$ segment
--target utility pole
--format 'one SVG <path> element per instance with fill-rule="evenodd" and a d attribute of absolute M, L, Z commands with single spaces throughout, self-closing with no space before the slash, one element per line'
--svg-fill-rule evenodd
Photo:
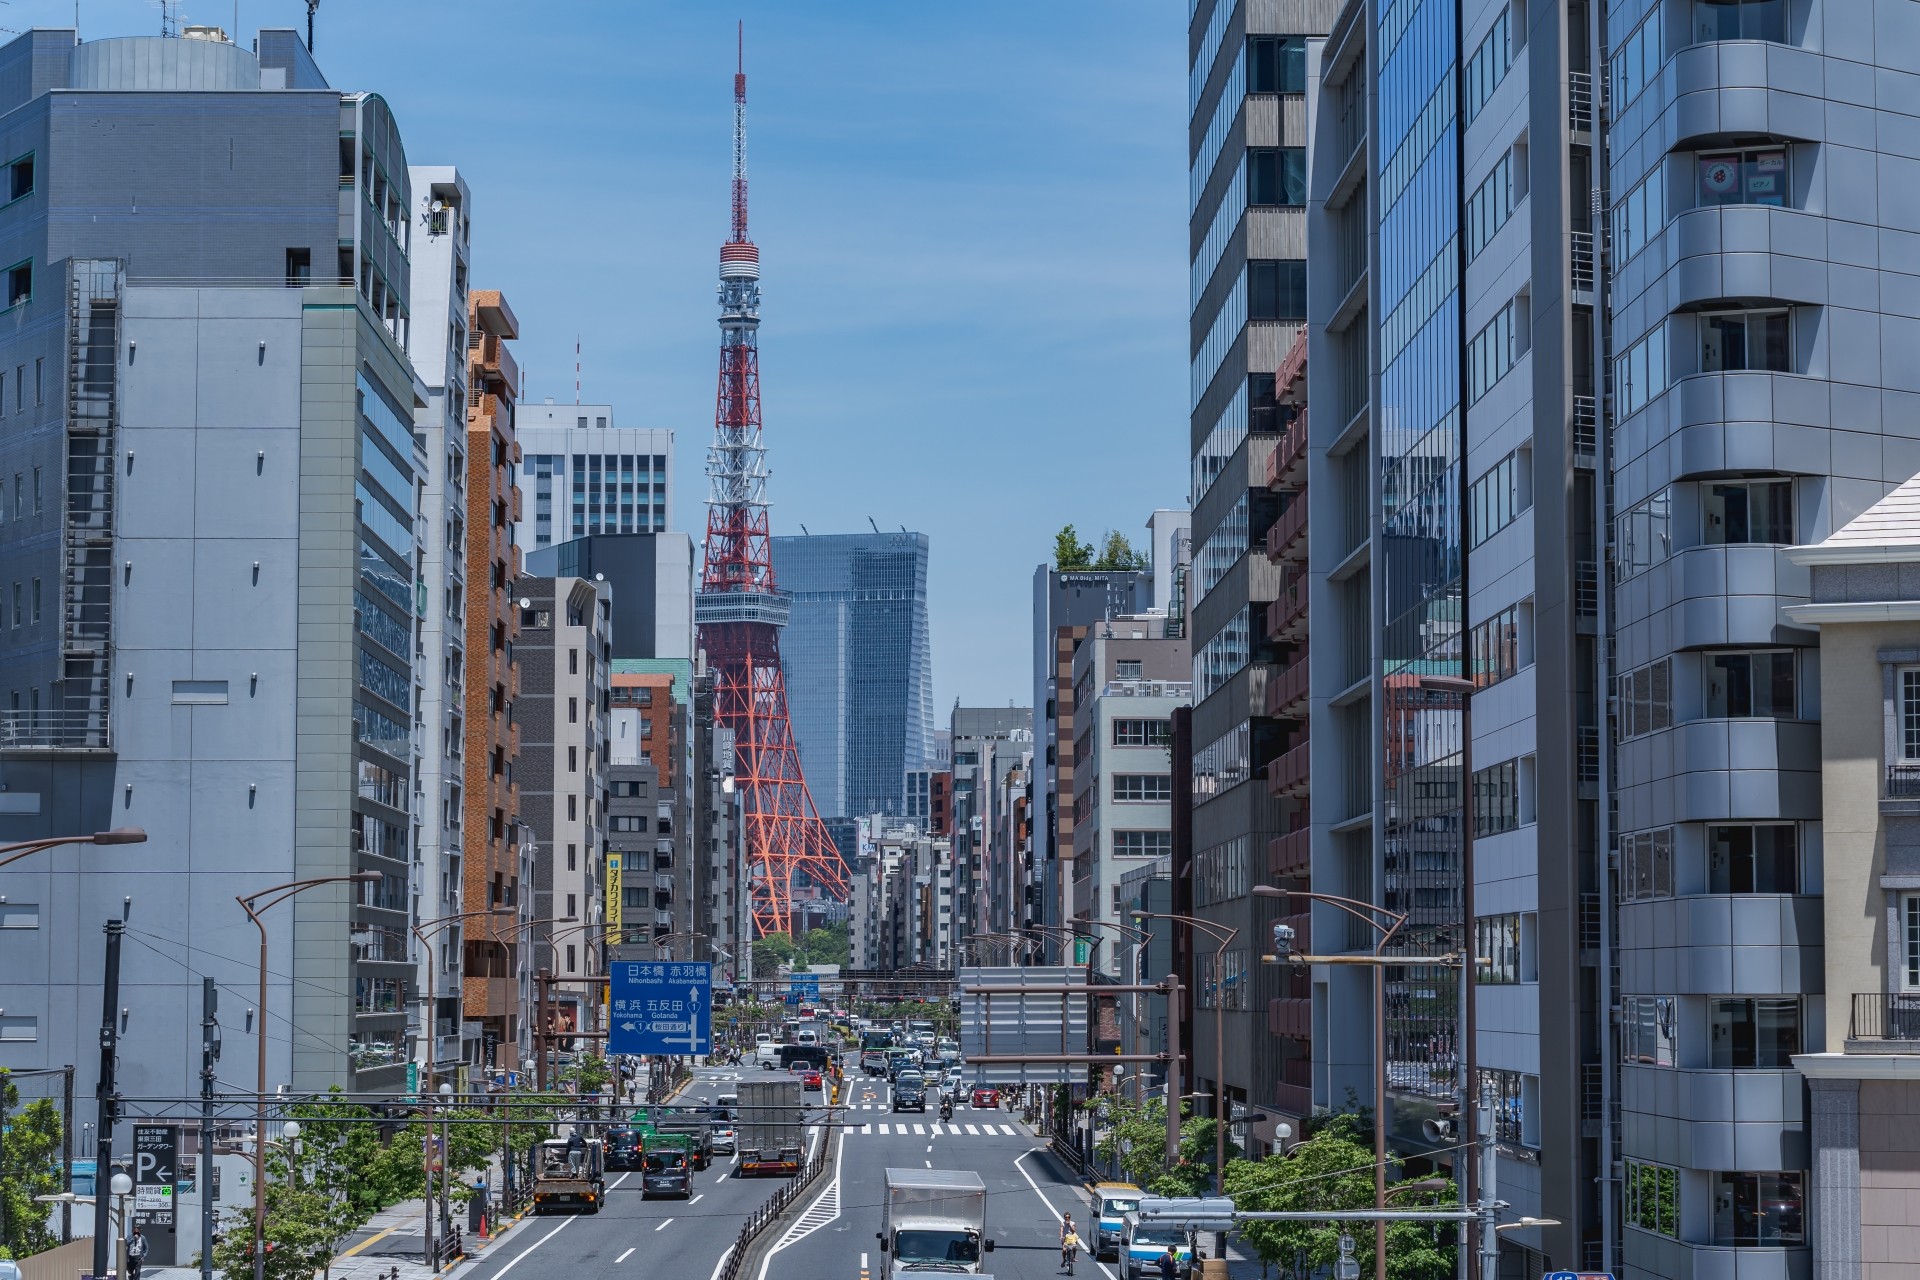
<path fill-rule="evenodd" d="M 213 1195 L 214 1181 L 214 1150 L 213 1141 L 216 1074 L 215 1064 L 220 1056 L 219 1024 L 217 1018 L 217 987 L 213 977 L 203 977 L 200 1162 L 198 1180 L 201 1203 L 201 1280 L 212 1280 L 213 1272 L 212 1256 L 215 1216 Z"/>
<path fill-rule="evenodd" d="M 1495 1280 L 1499 1267 L 1499 1243 L 1496 1228 L 1497 1207 L 1497 1155 L 1494 1137 L 1496 1101 L 1490 1083 L 1480 1088 L 1476 1130 L 1479 1176 L 1478 1199 L 1480 1262 L 1480 1280 Z"/>
<path fill-rule="evenodd" d="M 118 1110 L 116 1078 L 119 985 L 121 942 L 126 925 L 124 917 L 118 920 L 109 919 L 104 926 L 106 939 L 103 985 L 103 1011 L 100 1040 L 101 1057 L 97 1088 L 98 1140 L 95 1171 L 93 1274 L 96 1280 L 106 1277 L 110 1268 L 112 1239 L 118 1228 L 110 1223 L 113 1136 Z"/>
<path fill-rule="evenodd" d="M 72 1190 L 75 1070 L 71 1063 L 63 1067 L 62 1152 L 62 1191 L 70 1195 Z M 71 1243 L 72 1203 L 68 1200 L 62 1204 L 62 1244 Z"/>

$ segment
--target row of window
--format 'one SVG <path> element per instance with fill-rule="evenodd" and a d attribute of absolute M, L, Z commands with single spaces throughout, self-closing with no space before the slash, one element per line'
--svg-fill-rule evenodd
<path fill-rule="evenodd" d="M 1793 484 L 1785 478 L 1702 482 L 1700 486 L 1701 545 L 1793 545 L 1797 538 Z M 1673 551 L 1673 505 L 1671 488 L 1661 488 L 1616 518 L 1617 561 L 1622 579 L 1631 577 L 1665 560 Z"/>
<path fill-rule="evenodd" d="M 1705 1242 L 1721 1247 L 1763 1247 L 1805 1244 L 1804 1175 L 1799 1172 L 1741 1172 L 1714 1172 L 1706 1176 L 1712 1199 L 1711 1239 Z M 1629 1159 L 1625 1162 L 1622 1195 L 1624 1225 L 1678 1239 L 1680 1231 L 1680 1173 L 1677 1169 Z"/>
<path fill-rule="evenodd" d="M 1705 830 L 1706 875 L 1703 884 L 1707 894 L 1798 894 L 1801 885 L 1798 829 L 1793 823 L 1710 824 Z M 1620 900 L 1639 901 L 1673 897 L 1676 893 L 1674 828 L 1665 827 L 1622 835 L 1620 843 Z"/>
<path fill-rule="evenodd" d="M 1468 356 L 1468 404 L 1473 404 L 1483 397 L 1517 361 L 1520 354 L 1515 302 L 1510 301 L 1470 340 Z"/>
<path fill-rule="evenodd" d="M 1669 364 L 1668 337 L 1670 325 L 1693 325 L 1699 352 L 1698 373 L 1758 371 L 1795 373 L 1790 310 L 1782 308 L 1703 312 L 1691 317 L 1674 317 L 1661 322 L 1614 361 L 1615 394 L 1624 416 L 1636 412 L 1669 385 L 1675 372 Z"/>
<path fill-rule="evenodd" d="M 1522 668 L 1520 626 L 1523 607 L 1530 608 L 1530 601 L 1509 606 L 1471 629 L 1469 640 L 1472 677 L 1477 688 L 1486 688 L 1513 676 Z"/>
<path fill-rule="evenodd" d="M 1469 547 L 1477 547 L 1498 531 L 1506 527 L 1531 506 L 1530 450 L 1517 450 L 1502 458 L 1469 487 Z"/>
<path fill-rule="evenodd" d="M 1170 742 L 1170 721 L 1165 718 L 1145 719 L 1117 719 L 1112 722 L 1112 745 L 1119 747 L 1134 747 L 1163 746 Z"/>
<path fill-rule="evenodd" d="M 1465 70 L 1464 123 L 1471 124 L 1504 77 L 1513 60 L 1509 10 L 1503 5 L 1492 26 L 1468 59 Z"/>
<path fill-rule="evenodd" d="M 1683 1055 L 1699 1061 L 1699 1065 L 1716 1069 L 1790 1070 L 1793 1055 L 1803 1052 L 1805 1018 L 1800 997 L 1707 997 L 1705 1003 L 1706 1054 L 1683 1054 L 1682 1009 L 1678 996 L 1622 996 L 1621 1029 L 1621 1059 L 1624 1064 L 1672 1068 Z"/>
<path fill-rule="evenodd" d="M 1112 778 L 1111 797 L 1115 802 L 1167 802 L 1171 800 L 1171 776 L 1167 774 L 1113 774 Z"/>
<path fill-rule="evenodd" d="M 1523 927 L 1523 913 L 1515 912 L 1476 918 L 1475 923 L 1475 954 L 1482 961 L 1477 967 L 1478 981 L 1483 984 L 1511 984 L 1537 981 L 1533 956 L 1523 953 L 1523 936 L 1532 932 L 1532 923 Z"/>
<path fill-rule="evenodd" d="M 1465 232 L 1469 260 L 1475 259 L 1512 215 L 1519 198 L 1516 182 L 1516 151 L 1510 148 L 1500 158 L 1468 199 L 1465 210 Z"/>
<path fill-rule="evenodd" d="M 1692 12 L 1692 40 L 1697 43 L 1731 40 L 1761 40 L 1782 43 L 1787 42 L 1787 0 L 1694 0 Z M 1656 79 L 1664 62 L 1662 30 L 1665 15 L 1663 6 L 1651 6 L 1646 18 L 1624 39 L 1616 40 L 1608 68 L 1614 110 L 1622 109 Z"/>
<path fill-rule="evenodd" d="M 1157 857 L 1170 856 L 1172 851 L 1171 831 L 1165 830 L 1117 830 L 1112 833 L 1112 852 L 1117 856 L 1140 857 Z"/>
<path fill-rule="evenodd" d="M 1702 717 L 1706 719 L 1736 719 L 1743 718 L 1798 719 L 1795 651 L 1783 650 L 1711 651 L 1702 654 L 1704 692 Z M 1623 741 L 1673 725 L 1671 658 L 1663 658 L 1620 676 L 1620 737 Z"/>
<path fill-rule="evenodd" d="M 16 629 L 39 624 L 42 619 L 42 580 L 36 576 L 28 584 L 18 580 L 11 584 L 11 608 L 6 612 L 10 620 L 10 627 Z"/>

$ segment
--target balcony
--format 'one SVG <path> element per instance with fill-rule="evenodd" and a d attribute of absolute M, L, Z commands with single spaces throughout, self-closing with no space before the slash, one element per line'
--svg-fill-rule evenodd
<path fill-rule="evenodd" d="M 1894 800 L 1920 800 L 1920 762 L 1899 762 L 1890 764 L 1886 767 L 1886 786 L 1884 798 Z"/>
<path fill-rule="evenodd" d="M 1306 718 L 1310 687 L 1310 671 L 1308 655 L 1303 650 L 1295 660 L 1267 682 L 1265 711 L 1268 716 L 1302 720 Z"/>
<path fill-rule="evenodd" d="M 1266 549 L 1269 559 L 1277 563 L 1302 563 L 1307 557 L 1307 527 L 1308 505 L 1306 494 L 1302 491 L 1296 494 L 1267 533 Z"/>
<path fill-rule="evenodd" d="M 1283 585 L 1277 598 L 1268 606 L 1266 619 L 1268 638 L 1275 640 L 1297 641 L 1306 634 L 1308 593 L 1306 581 L 1303 575 Z"/>
<path fill-rule="evenodd" d="M 1920 992 L 1853 993 L 1846 1051 L 1858 1053 L 1920 1053 Z"/>
<path fill-rule="evenodd" d="M 1276 397 L 1285 401 L 1297 382 L 1303 378 L 1306 370 L 1308 354 L 1308 329 L 1303 326 L 1297 333 L 1292 345 L 1276 371 L 1275 382 Z"/>
<path fill-rule="evenodd" d="M 1299 488 L 1305 485 L 1308 432 L 1307 407 L 1302 405 L 1292 423 L 1286 428 L 1267 462 L 1266 483 L 1269 488 Z"/>
<path fill-rule="evenodd" d="M 1312 1088 L 1307 1085 L 1281 1082 L 1275 1085 L 1273 1106 L 1277 1109 L 1296 1117 L 1303 1118 L 1313 1115 Z"/>
<path fill-rule="evenodd" d="M 1572 438 L 1574 458 L 1576 465 L 1590 468 L 1596 465 L 1598 453 L 1597 434 L 1597 399 L 1592 395 L 1575 394 L 1572 399 Z"/>
<path fill-rule="evenodd" d="M 1312 1005 L 1310 997 L 1286 997 L 1269 1001 L 1267 1022 L 1269 1034 L 1301 1040 L 1311 1039 L 1311 1023 Z"/>
<path fill-rule="evenodd" d="M 1310 784 L 1310 745 L 1303 741 L 1274 760 L 1269 766 L 1268 773 L 1270 795 L 1283 798 L 1304 796 Z"/>
<path fill-rule="evenodd" d="M 1308 871 L 1311 855 L 1310 830 L 1304 826 L 1268 840 L 1268 874 L 1274 878 L 1303 875 Z"/>

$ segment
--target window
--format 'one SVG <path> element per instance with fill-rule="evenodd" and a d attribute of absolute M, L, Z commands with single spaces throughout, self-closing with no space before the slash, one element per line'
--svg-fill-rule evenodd
<path fill-rule="evenodd" d="M 1468 403 L 1478 402 L 1511 368 L 1518 358 L 1514 302 L 1509 302 L 1469 342 Z"/>
<path fill-rule="evenodd" d="M 1470 641 L 1473 678 L 1476 688 L 1485 688 L 1511 677 L 1520 670 L 1519 643 L 1519 621 L 1520 605 L 1509 606 L 1472 629 Z"/>
<path fill-rule="evenodd" d="M 570 793 L 567 797 L 567 817 L 569 821 L 577 820 L 577 797 Z"/>
<path fill-rule="evenodd" d="M 1672 724 L 1671 697 L 1671 660 L 1664 658 L 1623 674 L 1620 678 L 1619 703 L 1620 732 L 1623 740 L 1670 728 Z"/>
<path fill-rule="evenodd" d="M 32 509 L 35 514 L 40 514 L 43 510 L 43 467 L 36 466 L 33 470 L 32 477 L 33 481 L 32 494 Z"/>
<path fill-rule="evenodd" d="M 1256 206 L 1304 207 L 1306 200 L 1306 165 L 1304 148 L 1249 148 L 1247 155 L 1248 177 L 1248 204 Z"/>
<path fill-rule="evenodd" d="M 1801 1004 L 1797 997 L 1733 997 L 1708 1000 L 1712 1067 L 1730 1069 L 1792 1069 L 1791 1056 L 1802 1051 Z"/>
<path fill-rule="evenodd" d="M 34 624 L 40 623 L 42 616 L 42 581 L 38 576 L 31 580 L 30 601 L 30 622 Z"/>
<path fill-rule="evenodd" d="M 1904 668 L 1899 671 L 1900 687 L 1900 760 L 1907 762 L 1920 762 L 1920 668 Z"/>
<path fill-rule="evenodd" d="M 1790 545 L 1795 541 L 1794 530 L 1792 481 L 1776 480 L 1713 482 L 1703 485 L 1704 539 L 1707 544 L 1767 544 Z"/>
<path fill-rule="evenodd" d="M 1793 653 L 1789 649 L 1748 653 L 1736 652 L 1709 653 L 1706 657 L 1706 718 L 1762 718 L 1793 719 L 1797 713 Z"/>
<path fill-rule="evenodd" d="M 34 367 L 35 395 L 35 406 L 44 405 L 44 357 L 36 357 Z"/>
<path fill-rule="evenodd" d="M 609 831 L 616 833 L 633 833 L 644 834 L 647 829 L 647 819 L 643 816 L 616 815 L 609 818 Z"/>
<path fill-rule="evenodd" d="M 35 184 L 35 158 L 31 153 L 10 163 L 9 168 L 9 200 L 18 200 L 31 193 Z"/>
<path fill-rule="evenodd" d="M 1170 721 L 1165 719 L 1120 719 L 1113 722 L 1113 745 L 1123 747 L 1163 746 L 1170 742 Z"/>
<path fill-rule="evenodd" d="M 1519 825 L 1518 760 L 1511 760 L 1475 772 L 1473 779 L 1475 837 L 1486 836 L 1517 829 Z"/>
<path fill-rule="evenodd" d="M 1622 901 L 1641 901 L 1673 897 L 1673 830 L 1669 827 L 1628 834 L 1621 837 L 1620 845 L 1621 859 L 1620 892 Z"/>
<path fill-rule="evenodd" d="M 1618 517 L 1616 550 L 1621 578 L 1631 577 L 1665 560 L 1671 551 L 1671 490 L 1663 487 Z"/>
<path fill-rule="evenodd" d="M 1617 111 L 1638 96 L 1659 73 L 1662 64 L 1661 29 L 1663 10 L 1656 6 L 1648 20 L 1642 21 L 1636 29 L 1615 47 L 1615 51 L 1608 63 L 1613 108 Z"/>
<path fill-rule="evenodd" d="M 13 519 L 17 521 L 23 518 L 26 512 L 26 505 L 24 473 L 15 473 L 13 488 Z M 4 396 L 0 393 L 0 410 L 4 409 Z"/>
<path fill-rule="evenodd" d="M 1522 1073 L 1506 1070 L 1481 1068 L 1478 1072 L 1480 1087 L 1479 1097 L 1486 1098 L 1490 1090 L 1493 1101 L 1494 1135 L 1497 1141 L 1517 1145 L 1538 1145 L 1528 1140 Z"/>
<path fill-rule="evenodd" d="M 1724 1247 L 1797 1246 L 1805 1242 L 1803 1193 L 1804 1175 L 1798 1172 L 1720 1172 L 1712 1175 L 1713 1199 L 1713 1245 Z"/>
<path fill-rule="evenodd" d="M 1797 853 L 1797 829 L 1789 824 L 1717 825 L 1707 827 L 1708 892 L 1712 894 L 1794 894 L 1799 892 L 1799 873 Z"/>
<path fill-rule="evenodd" d="M 578 666 L 579 650 L 576 648 L 569 650 L 569 674 L 578 674 Z"/>
<path fill-rule="evenodd" d="M 285 250 L 285 283 L 288 288 L 302 287 L 312 282 L 312 260 L 310 248 L 298 247 L 290 247 Z"/>
<path fill-rule="evenodd" d="M 1494 23 L 1470 56 L 1465 69 L 1465 122 L 1470 124 L 1500 83 L 1512 60 L 1509 9 L 1503 4 Z"/>
<path fill-rule="evenodd" d="M 1250 886 L 1248 859 L 1249 839 L 1242 836 L 1197 851 L 1194 856 L 1193 886 L 1195 904 L 1201 906 L 1233 901 L 1246 895 Z"/>
<path fill-rule="evenodd" d="M 578 723 L 578 701 L 577 697 L 570 697 L 568 700 L 568 715 L 569 723 Z"/>
<path fill-rule="evenodd" d="M 1531 505 L 1530 451 L 1516 450 L 1498 461 L 1471 486 L 1469 496 L 1469 546 L 1476 547 L 1512 522 Z"/>
<path fill-rule="evenodd" d="M 1696 206 L 1701 208 L 1742 204 L 1782 207 L 1786 206 L 1789 187 L 1788 155 L 1783 147 L 1703 153 L 1696 155 Z"/>
<path fill-rule="evenodd" d="M 10 267 L 7 271 L 7 307 L 22 305 L 30 301 L 33 287 L 33 271 L 31 259 Z"/>
<path fill-rule="evenodd" d="M 566 947 L 566 963 L 565 968 L 569 971 L 577 970 L 577 957 L 576 953 L 577 945 L 569 943 Z M 568 895 L 570 903 L 572 895 Z"/>
<path fill-rule="evenodd" d="M 1670 996 L 1627 996 L 1622 999 L 1621 1031 L 1622 1061 L 1627 1064 L 1671 1067 L 1675 1065 L 1675 998 Z"/>
<path fill-rule="evenodd" d="M 1113 853 L 1118 856 L 1139 857 L 1161 857 L 1171 855 L 1171 831 L 1131 830 L 1118 830 L 1113 833 Z"/>
<path fill-rule="evenodd" d="M 1302 93 L 1305 89 L 1305 36 L 1256 36 L 1248 37 L 1247 58 L 1247 88 L 1249 93 Z"/>
<path fill-rule="evenodd" d="M 1787 40 L 1787 0 L 1694 0 L 1694 39 L 1700 43 L 1725 40 L 1758 40 L 1783 42 Z"/>
<path fill-rule="evenodd" d="M 1674 1169 L 1629 1159 L 1625 1162 L 1622 1192 L 1624 1225 L 1672 1237 L 1678 1239 L 1678 1172 Z"/>
<path fill-rule="evenodd" d="M 1248 320 L 1303 320 L 1306 315 L 1306 262 L 1298 260 L 1255 260 L 1248 263 Z"/>
<path fill-rule="evenodd" d="M 1171 776 L 1166 774 L 1118 774 L 1113 777 L 1113 799 L 1117 802 L 1163 802 L 1171 800 Z"/>
<path fill-rule="evenodd" d="M 1657 164 L 1648 176 L 1615 205 L 1612 211 L 1613 248 L 1622 264 L 1639 252 L 1665 226 L 1666 212 L 1664 185 L 1665 164 Z"/>
<path fill-rule="evenodd" d="M 1468 199 L 1466 210 L 1466 229 L 1469 260 L 1477 256 L 1506 222 L 1514 209 L 1516 202 L 1514 175 L 1514 150 L 1505 152 Z"/>
<path fill-rule="evenodd" d="M 568 772 L 578 772 L 578 749 L 575 745 L 567 748 Z"/>
<path fill-rule="evenodd" d="M 1141 660 L 1123 660 L 1116 661 L 1115 668 L 1115 679 L 1138 679 L 1142 678 L 1143 669 Z"/>
<path fill-rule="evenodd" d="M 1475 921 L 1475 955 L 1489 962 L 1478 966 L 1478 982 L 1485 984 L 1512 984 L 1522 981 L 1521 950 L 1521 918 L 1519 912 L 1482 917 Z"/>
<path fill-rule="evenodd" d="M 1904 989 L 1908 991 L 1920 991 L 1920 894 L 1909 893 L 1901 896 L 1900 905 L 1901 930 L 1903 943 L 1905 978 Z M 14 708 L 18 710 L 18 697 L 17 692 L 14 696 Z"/>
<path fill-rule="evenodd" d="M 24 584 L 17 581 L 12 584 L 12 626 L 18 628 L 24 626 L 25 609 Z"/>
<path fill-rule="evenodd" d="M 1704 313 L 1699 318 L 1702 372 L 1743 371 L 1758 370 L 1780 372 L 1791 372 L 1788 311 L 1781 310 Z"/>
<path fill-rule="evenodd" d="M 639 780 L 616 780 L 611 783 L 611 792 L 615 797 L 636 798 L 644 798 L 646 794 L 645 784 Z"/>
<path fill-rule="evenodd" d="M 1666 324 L 1664 320 L 1645 336 L 1630 346 L 1614 361 L 1615 394 L 1622 418 L 1639 410 L 1668 386 Z"/>
<path fill-rule="evenodd" d="M 1224 951 L 1207 954 L 1200 958 L 1200 979 L 1195 996 L 1196 1007 L 1205 1009 L 1220 1008 L 1231 1010 L 1247 1008 L 1248 999 L 1248 976 L 1245 948 L 1232 948 Z"/>

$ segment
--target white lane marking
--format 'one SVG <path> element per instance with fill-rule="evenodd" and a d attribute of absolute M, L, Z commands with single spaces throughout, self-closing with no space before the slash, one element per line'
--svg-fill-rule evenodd
<path fill-rule="evenodd" d="M 917 1123 L 913 1125 L 913 1133 L 916 1135 L 924 1135 L 926 1130 L 923 1124 Z"/>
<path fill-rule="evenodd" d="M 1000 1127 L 1003 1134 L 1007 1136 L 1018 1136 L 1018 1132 L 1012 1125 L 1001 1125 Z"/>
<path fill-rule="evenodd" d="M 860 1256 L 860 1261 L 859 1265 L 861 1270 L 867 1270 L 869 1265 L 868 1260 L 868 1254 L 863 1252 Z"/>
<path fill-rule="evenodd" d="M 703 1198 L 704 1193 L 693 1195 L 693 1197 L 688 1201 L 689 1205 L 696 1203 Z"/>
<path fill-rule="evenodd" d="M 616 1265 L 624 1262 L 635 1251 L 637 1247 L 630 1247 L 620 1255 L 616 1260 Z"/>
<path fill-rule="evenodd" d="M 719 1280 L 722 1272 L 735 1247 L 733 1244 L 729 1244 L 718 1259 L 710 1280 Z"/>
<path fill-rule="evenodd" d="M 1027 1182 L 1049 1212 L 1058 1221 L 1062 1220 L 1062 1215 L 1020 1162 L 1044 1148 L 1036 1148 L 1016 1157 L 1013 1163 L 1015 1168 Z M 1108 1280 L 1116 1280 L 1114 1274 L 1104 1263 L 1094 1260 L 1095 1268 Z"/>
<path fill-rule="evenodd" d="M 495 1273 L 495 1280 L 504 1276 L 519 1262 L 578 1219 L 570 1217 L 563 1221 L 508 1262 Z"/>
<path fill-rule="evenodd" d="M 655 1229 L 656 1232 L 663 1230 L 675 1220 L 673 1218 L 669 1218 L 662 1221 Z"/>
<path fill-rule="evenodd" d="M 926 1159 L 925 1163 L 925 1167 L 932 1168 L 931 1161 Z"/>

